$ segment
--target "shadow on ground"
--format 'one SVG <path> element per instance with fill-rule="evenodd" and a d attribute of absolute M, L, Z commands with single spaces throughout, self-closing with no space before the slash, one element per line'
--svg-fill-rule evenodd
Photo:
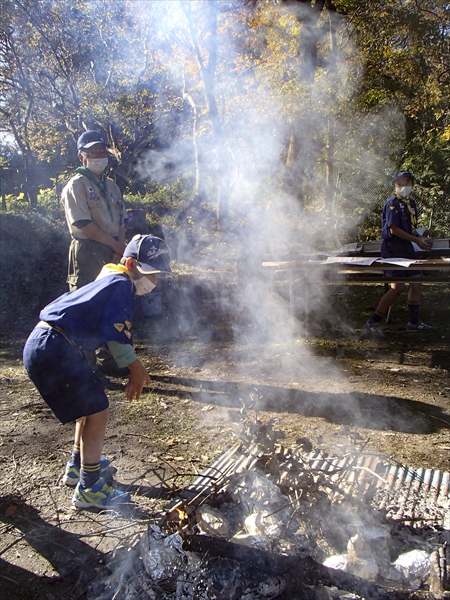
<path fill-rule="evenodd" d="M 104 554 L 80 540 L 78 536 L 50 524 L 39 516 L 39 512 L 33 507 L 25 503 L 15 504 L 18 500 L 11 496 L 2 496 L 0 500 L 0 521 L 21 532 L 22 538 L 53 566 L 59 575 L 52 577 L 41 577 L 27 570 L 0 559 L 0 573 L 2 597 L 39 600 L 53 598 L 72 598 L 75 591 L 76 597 L 80 597 L 97 573 L 99 561 L 104 559 Z M 17 509 L 11 517 L 4 516 L 9 506 L 17 506 Z M 48 589 L 48 593 L 43 593 L 43 583 Z"/>
<path fill-rule="evenodd" d="M 152 375 L 152 380 L 165 384 L 170 383 L 185 388 L 167 389 L 158 386 L 158 393 L 188 398 L 198 402 L 230 407 L 254 406 L 257 397 L 259 410 L 298 414 L 308 417 L 321 417 L 332 423 L 378 430 L 388 430 L 406 433 L 427 434 L 450 428 L 450 417 L 438 407 L 421 402 L 402 398 L 384 396 L 359 392 L 347 393 L 314 392 L 278 386 L 258 385 L 249 385 L 233 382 L 212 381 Z M 186 387 L 193 388 L 186 391 Z"/>

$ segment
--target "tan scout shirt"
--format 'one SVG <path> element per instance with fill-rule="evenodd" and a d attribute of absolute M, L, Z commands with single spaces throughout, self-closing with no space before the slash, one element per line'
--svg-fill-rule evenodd
<path fill-rule="evenodd" d="M 124 226 L 124 206 L 120 189 L 111 179 L 107 179 L 107 192 L 111 201 L 113 218 L 112 220 L 106 202 L 97 186 L 85 175 L 78 173 L 67 183 L 62 192 L 62 198 L 64 205 L 66 218 L 72 237 L 79 239 L 88 239 L 81 229 L 74 226 L 75 222 L 82 220 L 89 220 L 93 222 L 105 233 L 116 238 L 118 237 L 120 228 Z"/>

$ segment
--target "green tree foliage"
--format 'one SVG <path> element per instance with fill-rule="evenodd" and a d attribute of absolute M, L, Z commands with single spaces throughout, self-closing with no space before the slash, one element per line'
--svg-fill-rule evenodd
<path fill-rule="evenodd" d="M 448 113 L 450 73 L 448 59 L 450 49 L 449 44 L 450 8 L 447 2 L 426 0 L 414 1 L 377 0 L 368 4 L 351 1 L 336 2 L 337 6 L 344 7 L 351 16 L 354 38 L 363 55 L 361 86 L 355 96 L 355 108 L 366 113 L 379 111 L 387 105 L 394 103 L 404 118 L 404 128 L 394 130 L 402 143 L 401 148 L 392 155 L 397 166 L 410 169 L 415 172 L 422 187 L 422 200 L 427 214 L 434 213 L 434 223 L 438 233 L 443 236 L 449 236 L 449 221 L 445 216 L 449 211 L 450 178 L 448 170 L 449 150 L 449 117 Z"/>
<path fill-rule="evenodd" d="M 172 103 L 174 93 L 161 62 L 155 58 L 160 40 L 156 37 L 158 4 L 149 3 L 144 20 L 139 12 L 130 14 L 126 9 L 126 3 L 112 3 L 102 0 L 95 2 L 81 2 L 41 0 L 3 0 L 3 5 L 0 85 L 6 101 L 1 107 L 2 129 L 12 134 L 22 152 L 31 152 L 34 158 L 47 159 L 63 154 L 75 162 L 75 141 L 83 129 L 95 128 L 103 130 L 111 143 L 119 165 L 125 163 L 121 171 L 122 177 L 127 181 L 131 178 L 133 169 L 127 163 L 135 151 L 150 144 L 156 138 L 174 138 L 175 112 Z"/>
<path fill-rule="evenodd" d="M 412 168 L 418 176 L 427 215 L 437 215 L 450 191 L 447 166 L 450 125 L 448 118 L 448 5 L 442 1 L 378 0 L 365 4 L 355 0 L 240 0 L 196 2 L 169 0 L 146 1 L 70 0 L 0 0 L 0 130 L 13 135 L 26 165 L 29 203 L 37 203 L 38 190 L 33 175 L 38 160 L 51 161 L 60 172 L 77 163 L 75 141 L 82 129 L 101 129 L 111 144 L 117 181 L 130 194 L 144 193 L 139 182 L 153 180 L 163 189 L 172 189 L 174 182 L 184 180 L 183 190 L 190 188 L 193 207 L 210 203 L 216 207 L 219 222 L 230 212 L 249 221 L 252 207 L 262 211 L 262 221 L 287 228 L 290 232 L 307 231 L 309 237 L 344 239 L 389 192 L 389 175 L 398 167 Z M 438 226 L 445 233 L 446 221 Z"/>

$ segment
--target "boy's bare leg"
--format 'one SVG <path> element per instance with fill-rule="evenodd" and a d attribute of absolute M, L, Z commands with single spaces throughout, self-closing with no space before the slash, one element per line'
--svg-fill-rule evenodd
<path fill-rule="evenodd" d="M 409 285 L 408 300 L 410 302 L 419 302 L 421 297 L 421 292 L 422 284 L 419 282 L 415 282 L 411 281 Z"/>
<path fill-rule="evenodd" d="M 390 307 L 397 299 L 400 296 L 404 289 L 404 283 L 392 283 L 390 289 L 383 296 L 380 300 L 377 307 L 377 312 L 386 315 Z"/>
<path fill-rule="evenodd" d="M 75 431 L 74 444 L 79 446 L 81 443 L 81 438 L 83 430 L 85 425 L 86 420 L 86 416 L 76 420 Z"/>
<path fill-rule="evenodd" d="M 81 458 L 81 462 L 87 464 L 95 464 L 100 462 L 101 455 L 103 446 L 107 423 L 109 418 L 110 409 L 108 408 L 100 412 L 84 417 L 85 422 L 81 428 L 81 442 L 80 446 Z"/>

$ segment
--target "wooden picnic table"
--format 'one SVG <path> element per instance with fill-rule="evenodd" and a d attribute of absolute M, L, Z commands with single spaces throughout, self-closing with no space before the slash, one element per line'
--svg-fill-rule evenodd
<path fill-rule="evenodd" d="M 408 266 L 382 262 L 380 258 L 374 257 L 372 264 L 358 264 L 358 260 L 363 261 L 363 257 L 358 258 L 341 256 L 332 258 L 333 262 L 327 262 L 323 256 L 316 258 L 312 255 L 308 257 L 291 260 L 271 260 L 262 262 L 262 267 L 274 269 L 278 272 L 287 272 L 289 287 L 289 300 L 290 314 L 293 315 L 295 303 L 295 283 L 301 279 L 305 297 L 305 307 L 308 311 L 309 299 L 309 290 L 311 283 L 321 281 L 328 284 L 335 283 L 346 285 L 366 283 L 384 283 L 386 290 L 393 279 L 386 276 L 386 271 L 422 271 L 422 275 L 414 278 L 414 282 L 450 285 L 450 261 L 443 258 L 434 258 L 423 260 L 410 261 Z M 405 277 L 395 278 L 395 282 L 410 282 L 411 278 Z"/>

